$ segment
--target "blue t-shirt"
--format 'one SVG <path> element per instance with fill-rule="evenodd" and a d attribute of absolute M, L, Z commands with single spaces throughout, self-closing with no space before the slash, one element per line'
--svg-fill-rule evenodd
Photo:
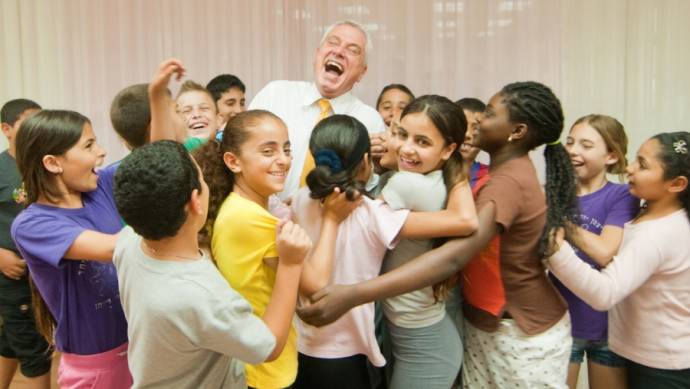
<path fill-rule="evenodd" d="M 97 190 L 82 194 L 83 207 L 75 209 L 60 208 L 36 203 L 32 204 L 14 220 L 11 232 L 19 250 L 26 261 L 36 285 L 57 323 L 55 337 L 57 349 L 64 352 L 82 355 L 89 355 L 108 351 L 127 342 L 127 325 L 121 304 L 115 267 L 112 263 L 66 259 L 62 257 L 82 232 L 89 230 L 112 234 L 118 233 L 122 227 L 113 196 L 113 176 L 119 164 L 114 164 L 100 170 Z"/>
<path fill-rule="evenodd" d="M 593 233 L 600 235 L 605 225 L 609 225 L 622 228 L 624 224 L 634 218 L 639 211 L 639 199 L 631 195 L 626 184 L 616 184 L 608 182 L 600 189 L 593 193 L 578 197 L 580 212 L 580 227 Z M 596 311 L 567 288 L 554 276 L 550 274 L 552 280 L 568 304 L 571 320 L 573 337 L 597 341 L 606 340 L 608 327 L 607 312 Z M 602 268 L 583 252 L 574 247 L 576 255 L 595 269 Z"/>

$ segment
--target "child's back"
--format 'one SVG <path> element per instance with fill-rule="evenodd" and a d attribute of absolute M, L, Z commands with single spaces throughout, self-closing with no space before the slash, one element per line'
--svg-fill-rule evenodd
<path fill-rule="evenodd" d="M 122 301 L 129 326 L 128 333 L 130 339 L 129 360 L 135 387 L 246 388 L 244 367 L 237 359 L 250 363 L 259 363 L 269 358 L 276 345 L 276 338 L 260 318 L 254 315 L 248 302 L 230 287 L 207 256 L 200 251 L 195 237 L 205 223 L 209 192 L 198 167 L 180 144 L 168 140 L 144 146 L 136 150 L 122 162 L 116 176 L 115 195 L 119 211 L 130 226 L 123 230 L 115 248 L 114 261 L 117 267 Z"/>
<path fill-rule="evenodd" d="M 362 282 L 379 274 L 386 250 L 393 248 L 395 240 L 408 215 L 408 210 L 395 211 L 380 200 L 365 198 L 363 203 L 347 218 L 340 225 L 336 242 L 331 283 L 350 284 Z M 329 326 L 317 328 L 300 323 L 299 329 L 298 348 L 301 353 L 322 358 L 340 358 L 360 354 L 365 354 L 374 365 L 381 366 L 385 364 L 374 335 L 374 303 L 354 307 L 338 321 Z M 321 200 L 309 198 L 309 188 L 302 188 L 295 195 L 291 206 L 298 224 L 303 227 L 311 239 L 315 242 L 319 239 L 322 221 Z"/>
<path fill-rule="evenodd" d="M 129 324 L 129 364 L 134 380 L 134 387 L 177 387 L 192 388 L 245 387 L 244 366 L 236 357 L 250 363 L 260 363 L 272 352 L 276 340 L 261 319 L 252 314 L 251 306 L 238 293 L 231 289 L 208 258 L 167 261 L 155 260 L 141 250 L 142 239 L 128 226 L 123 231 L 116 247 L 114 262 L 117 267 L 123 305 Z"/>

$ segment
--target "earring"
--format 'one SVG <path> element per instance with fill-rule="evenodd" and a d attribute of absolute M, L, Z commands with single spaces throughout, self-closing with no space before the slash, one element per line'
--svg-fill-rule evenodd
<path fill-rule="evenodd" d="M 508 142 L 512 142 L 512 133 L 508 138 L 507 140 Z"/>

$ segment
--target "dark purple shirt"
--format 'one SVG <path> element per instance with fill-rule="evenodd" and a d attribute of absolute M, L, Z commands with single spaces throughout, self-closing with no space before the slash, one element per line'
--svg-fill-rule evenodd
<path fill-rule="evenodd" d="M 108 351 L 127 342 L 127 325 L 120 300 L 116 271 L 113 264 L 94 261 L 64 259 L 64 255 L 81 233 L 87 230 L 113 234 L 119 232 L 122 227 L 112 194 L 113 178 L 118 163 L 100 170 L 97 190 L 82 194 L 83 208 L 67 209 L 33 203 L 19 215 L 12 225 L 11 233 L 22 256 L 27 262 L 36 285 L 57 323 L 55 337 L 57 349 L 64 352 L 82 355 L 89 355 Z"/>
<path fill-rule="evenodd" d="M 580 218 L 580 226 L 584 229 L 596 234 L 600 235 L 605 225 L 621 227 L 639 212 L 639 200 L 630 194 L 626 184 L 615 184 L 609 182 L 599 190 L 590 194 L 579 196 Z M 556 277 L 550 274 L 552 280 L 568 304 L 572 325 L 572 333 L 573 337 L 597 341 L 606 340 L 608 327 L 607 312 L 596 311 L 566 288 Z M 594 261 L 583 252 L 574 247 L 575 251 L 580 258 L 594 268 L 601 268 Z"/>

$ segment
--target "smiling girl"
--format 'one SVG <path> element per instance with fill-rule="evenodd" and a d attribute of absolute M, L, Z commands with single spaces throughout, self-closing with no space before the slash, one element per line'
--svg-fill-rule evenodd
<path fill-rule="evenodd" d="M 291 161 L 290 144 L 284 122 L 268 111 L 251 110 L 237 115 L 227 123 L 221 143 L 212 140 L 194 154 L 210 187 L 210 198 L 207 225 L 201 237 L 209 242 L 212 253 L 220 271 L 234 289 L 250 302 L 256 315 L 263 316 L 278 304 L 285 310 L 294 310 L 297 299 L 297 287 L 305 288 L 320 279 L 321 262 L 333 254 L 330 249 L 340 220 L 352 210 L 357 203 L 347 205 L 343 195 L 339 200 L 337 194 L 323 205 L 324 218 L 331 222 L 325 227 L 323 239 L 319 240 L 302 266 L 294 266 L 279 258 L 289 255 L 306 255 L 312 243 L 298 226 L 291 226 L 303 235 L 304 247 L 291 253 L 276 242 L 276 227 L 280 222 L 269 210 L 269 197 L 283 190 Z M 273 361 L 257 365 L 246 365 L 247 385 L 257 388 L 288 388 L 294 381 L 297 371 L 296 331 L 288 320 L 281 332 L 276 335 L 279 350 L 284 346 L 279 356 Z"/>
<path fill-rule="evenodd" d="M 302 320 L 319 325 L 330 323 L 352 307 L 372 301 L 411 292 L 441 281 L 463 269 L 464 312 L 466 319 L 463 370 L 463 385 L 468 388 L 519 387 L 547 387 L 564 388 L 571 342 L 570 323 L 565 303 L 548 279 L 541 260 L 551 251 L 548 238 L 551 232 L 576 216 L 575 182 L 570 161 L 564 148 L 558 141 L 563 125 L 563 116 L 560 102 L 549 88 L 537 82 L 520 82 L 507 85 L 489 101 L 475 144 L 491 155 L 490 178 L 478 189 L 477 202 L 479 228 L 467 238 L 450 240 L 440 247 L 430 251 L 379 277 L 352 285 L 332 285 L 313 296 L 314 304 L 299 310 Z M 547 169 L 545 195 L 527 152 L 546 143 L 545 153 Z M 473 269 L 465 265 L 479 253 L 483 256 L 474 260 Z"/>
<path fill-rule="evenodd" d="M 623 225 L 634 217 L 639 209 L 639 200 L 630 194 L 627 185 L 607 181 L 607 173 L 622 175 L 625 171 L 626 161 L 627 138 L 622 125 L 613 117 L 592 114 L 578 119 L 573 125 L 567 138 L 566 147 L 575 171 L 580 212 L 577 225 L 573 225 L 567 240 L 576 247 L 578 256 L 585 262 L 597 270 L 606 265 L 617 251 L 623 236 Z M 607 313 L 595 310 L 574 294 L 552 275 L 551 279 L 567 302 L 572 322 L 573 346 L 569 366 L 568 383 L 571 388 L 576 388 L 580 365 L 586 352 L 589 387 L 594 389 L 601 388 L 613 389 L 625 387 L 624 360 L 607 348 Z"/>
<path fill-rule="evenodd" d="M 112 195 L 113 178 L 117 165 L 112 165 L 96 173 L 94 169 L 103 163 L 105 152 L 97 143 L 89 120 L 77 112 L 44 110 L 26 120 L 18 131 L 16 143 L 18 167 L 24 179 L 30 206 L 15 219 L 12 228 L 12 235 L 31 271 L 31 276 L 40 295 L 35 301 L 39 329 L 62 353 L 58 375 L 58 382 L 62 388 L 88 388 L 92 387 L 129 388 L 132 382 L 127 365 L 127 325 L 121 305 L 115 268 L 111 262 L 117 234 L 122 227 Z"/>
<path fill-rule="evenodd" d="M 409 209 L 413 211 L 439 211 L 445 207 L 447 189 L 453 186 L 455 178 L 463 168 L 462 156 L 458 146 L 463 142 L 467 124 L 463 112 L 447 98 L 429 94 L 413 100 L 403 111 L 397 134 L 396 151 L 399 171 L 388 182 L 382 192 L 382 198 L 394 209 Z M 391 388 L 449 388 L 458 374 L 462 359 L 462 344 L 452 318 L 445 313 L 445 304 L 442 297 L 452 288 L 453 280 L 448 282 L 384 300 L 383 308 L 392 342 L 395 360 L 391 384 Z M 387 253 L 382 269 L 384 273 L 392 270 L 433 248 L 433 241 L 428 239 L 402 239 L 395 248 Z"/>
<path fill-rule="evenodd" d="M 690 175 L 690 132 L 675 132 L 658 134 L 645 142 L 639 149 L 635 160 L 627 169 L 631 194 L 644 200 L 644 207 L 635 219 L 624 225 L 621 248 L 604 269 L 597 270 L 581 260 L 568 242 L 564 242 L 562 232 L 557 235 L 557 246 L 561 247 L 549 260 L 550 269 L 570 290 L 597 310 L 609 310 L 608 342 L 612 351 L 627 359 L 627 380 L 630 388 L 690 388 L 690 289 L 690 245 L 687 240 L 690 235 L 690 191 L 688 183 Z"/>
<path fill-rule="evenodd" d="M 365 197 L 362 204 L 343 220 L 338 231 L 330 278 L 309 293 L 302 293 L 306 298 L 330 283 L 358 283 L 379 275 L 386 250 L 395 248 L 399 238 L 427 239 L 421 245 L 427 249 L 429 237 L 460 236 L 472 233 L 476 225 L 476 216 L 468 183 L 461 176 L 453 175 L 448 210 L 442 209 L 447 194 L 443 182 L 441 171 L 430 179 L 436 187 L 424 189 L 432 204 L 416 204 L 409 200 L 415 196 L 408 180 L 400 179 L 394 187 L 407 186 L 405 193 L 390 194 L 390 202 L 416 207 L 425 212 L 411 212 L 407 209 L 395 209 L 379 199 L 375 200 Z M 355 118 L 345 115 L 335 115 L 321 121 L 313 130 L 310 140 L 310 148 L 317 165 L 307 176 L 307 188 L 302 188 L 293 199 L 292 207 L 296 219 L 314 241 L 322 236 L 320 202 L 339 187 L 344 193 L 361 192 L 372 173 L 369 136 L 364 125 Z M 367 359 L 375 366 L 382 366 L 385 362 L 374 336 L 374 304 L 367 304 L 352 310 L 330 326 L 317 328 L 301 323 L 299 343 L 299 371 L 295 388 L 364 388 L 370 385 L 367 372 Z M 405 164 L 417 169 L 438 168 L 445 159 L 455 158 L 458 141 L 462 141 L 465 128 L 463 124 L 454 128 L 461 129 L 459 136 L 451 139 L 435 137 L 433 147 L 423 152 L 434 156 L 423 160 L 406 153 Z M 460 363 L 461 347 L 457 333 L 451 321 L 444 321 L 440 327 L 451 336 L 446 347 L 456 360 L 449 361 L 452 381 Z M 442 303 L 439 307 L 432 307 L 432 321 L 445 317 Z"/>

